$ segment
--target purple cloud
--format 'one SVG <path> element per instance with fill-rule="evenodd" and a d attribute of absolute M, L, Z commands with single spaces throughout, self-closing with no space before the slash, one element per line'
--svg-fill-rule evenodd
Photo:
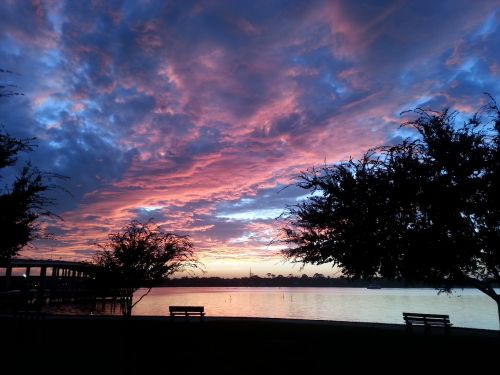
<path fill-rule="evenodd" d="M 87 258 L 93 243 L 133 218 L 145 219 L 152 217 L 167 228 L 191 235 L 209 272 L 222 274 L 230 269 L 233 274 L 246 273 L 252 264 L 266 264 L 271 270 L 284 267 L 270 242 L 278 225 L 273 216 L 289 204 L 294 204 L 304 192 L 290 187 L 277 194 L 299 171 L 315 165 L 358 156 L 368 148 L 397 140 L 400 111 L 418 106 L 451 107 L 470 113 L 480 107 L 484 91 L 499 97 L 499 8 L 495 1 L 421 1 L 345 2 L 341 1 L 271 2 L 224 1 L 167 3 L 160 1 L 65 1 L 7 2 L 0 4 L 0 52 L 2 68 L 17 72 L 0 78 L 19 87 L 25 96 L 0 100 L 1 122 L 14 136 L 39 138 L 39 146 L 30 156 L 40 168 L 70 176 L 67 187 L 75 197 L 58 196 L 58 211 L 66 221 L 51 224 L 60 237 L 56 242 L 38 244 L 41 252 L 51 249 L 60 256 Z"/>

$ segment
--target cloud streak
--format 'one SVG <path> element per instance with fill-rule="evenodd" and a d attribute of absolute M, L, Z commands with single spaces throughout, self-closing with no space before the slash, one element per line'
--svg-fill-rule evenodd
<path fill-rule="evenodd" d="M 2 121 L 8 131 L 17 136 L 37 136 L 40 146 L 32 155 L 39 167 L 72 177 L 67 187 L 75 197 L 59 196 L 57 209 L 66 220 L 50 224 L 60 240 L 38 244 L 39 250 L 54 256 L 86 258 L 93 244 L 132 219 L 153 217 L 166 228 L 191 235 L 209 272 L 217 274 L 239 274 L 251 267 L 287 272 L 271 242 L 278 223 L 270 217 L 305 193 L 292 188 L 280 191 L 301 170 L 326 161 L 331 162 L 358 156 L 368 148 L 389 142 L 396 136 L 400 111 L 418 105 L 438 108 L 447 105 L 469 112 L 478 109 L 484 90 L 498 97 L 500 13 L 494 1 L 456 1 L 430 2 L 391 1 L 368 3 L 332 1 L 292 2 L 189 2 L 166 4 L 162 1 L 6 2 L 0 5 L 0 54 L 4 68 L 21 74 L 1 78 L 17 84 L 27 96 L 0 101 Z"/>

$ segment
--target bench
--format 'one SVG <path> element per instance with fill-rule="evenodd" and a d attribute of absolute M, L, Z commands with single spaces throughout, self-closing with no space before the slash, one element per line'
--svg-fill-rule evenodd
<path fill-rule="evenodd" d="M 175 316 L 184 316 L 187 322 L 190 316 L 198 316 L 200 317 L 200 321 L 204 321 L 203 320 L 205 314 L 204 310 L 204 306 L 169 306 L 169 310 L 171 319 L 173 320 Z"/>
<path fill-rule="evenodd" d="M 431 334 L 431 327 L 443 327 L 448 335 L 450 329 L 452 325 L 450 322 L 449 315 L 432 314 L 416 313 L 411 313 L 403 312 L 403 318 L 405 322 L 407 332 L 412 332 L 413 325 L 419 326 L 423 326 L 426 334 Z"/>

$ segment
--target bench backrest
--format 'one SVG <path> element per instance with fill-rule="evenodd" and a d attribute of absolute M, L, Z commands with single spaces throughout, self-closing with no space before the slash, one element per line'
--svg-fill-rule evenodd
<path fill-rule="evenodd" d="M 437 314 L 416 313 L 411 313 L 403 312 L 403 316 L 411 318 L 412 317 L 420 317 L 439 318 L 445 318 L 449 319 L 449 315 Z"/>
<path fill-rule="evenodd" d="M 203 313 L 204 311 L 204 306 L 169 306 L 169 312 L 196 312 Z"/>
<path fill-rule="evenodd" d="M 409 313 L 403 312 L 403 316 L 405 321 L 413 321 L 411 320 L 420 321 L 426 321 L 424 320 L 433 321 L 442 321 L 448 323 L 450 322 L 449 315 L 437 314 L 414 313 Z"/>

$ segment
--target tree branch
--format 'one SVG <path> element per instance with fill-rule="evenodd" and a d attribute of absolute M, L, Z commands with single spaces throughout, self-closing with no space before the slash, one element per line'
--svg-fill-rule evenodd
<path fill-rule="evenodd" d="M 138 304 L 141 300 L 149 294 L 152 289 L 152 287 L 149 287 L 148 291 L 139 298 L 136 302 L 131 305 L 131 308 L 132 310 L 134 306 Z"/>
<path fill-rule="evenodd" d="M 473 278 L 468 276 L 464 276 L 464 279 L 472 285 L 496 301 L 498 297 L 498 295 L 492 287 L 479 280 Z"/>
<path fill-rule="evenodd" d="M 493 265 L 491 268 L 491 270 L 496 279 L 497 282 L 500 281 L 500 274 L 497 268 Z"/>

